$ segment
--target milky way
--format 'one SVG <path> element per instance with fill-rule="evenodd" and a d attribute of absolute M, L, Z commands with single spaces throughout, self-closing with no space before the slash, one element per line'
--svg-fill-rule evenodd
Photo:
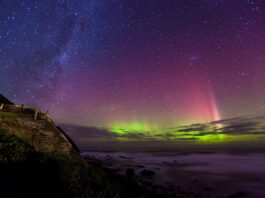
<path fill-rule="evenodd" d="M 52 117 L 58 122 L 77 124 L 99 127 L 132 126 L 137 130 L 146 130 L 199 122 L 208 122 L 240 116 L 265 113 L 265 1 L 246 0 L 166 0 L 116 0 L 44 1 L 24 0 L 20 1 L 0 0 L 0 92 L 15 102 L 38 107 L 44 110 L 49 110 Z"/>

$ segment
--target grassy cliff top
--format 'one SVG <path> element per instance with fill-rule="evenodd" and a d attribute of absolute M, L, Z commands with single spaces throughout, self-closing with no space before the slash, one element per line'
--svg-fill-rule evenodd
<path fill-rule="evenodd" d="M 119 198 L 128 197 L 126 198 L 156 197 L 150 191 L 131 182 L 115 176 L 109 173 L 101 166 L 87 163 L 79 154 L 74 147 L 73 144 L 62 130 L 55 125 L 53 121 L 44 114 L 40 112 L 35 120 L 35 109 L 29 108 L 23 108 L 22 106 L 5 103 L 4 108 L 0 110 L 0 173 L 1 177 L 0 184 L 0 197 L 25 198 L 31 198 L 35 197 L 44 198 L 48 197 L 83 198 Z"/>
<path fill-rule="evenodd" d="M 18 105 L 4 104 L 3 108 L 0 111 L 0 128 L 6 131 L 5 132 L 16 136 L 22 139 L 26 142 L 32 145 L 36 150 L 46 152 L 57 152 L 66 153 L 70 154 L 79 151 L 77 147 L 68 135 L 58 127 L 55 124 L 50 117 L 40 111 L 33 108 L 26 107 Z"/>
<path fill-rule="evenodd" d="M 153 197 L 157 197 L 157 195 L 144 188 L 139 186 L 135 183 L 116 177 L 107 172 L 100 166 L 86 163 L 80 156 L 66 155 L 56 152 L 51 152 L 47 153 L 38 151 L 31 145 L 19 138 L 0 129 L 0 173 L 1 177 L 0 184 L 0 197 L 25 198 L 31 198 L 35 197 L 44 198 L 48 197 L 53 198 L 57 197 L 72 198 L 121 198 L 125 197 L 130 198 Z"/>
<path fill-rule="evenodd" d="M 1 176 L 0 187 L 0 197 L 29 197 L 27 198 L 36 197 L 79 197 L 108 197 L 109 194 L 112 197 L 121 197 L 122 191 L 118 184 L 114 184 L 106 176 L 103 171 L 95 167 L 90 166 L 81 160 L 76 158 L 70 158 L 59 153 L 44 153 L 36 151 L 34 147 L 15 136 L 7 134 L 2 130 L 0 130 L 0 172 Z"/>

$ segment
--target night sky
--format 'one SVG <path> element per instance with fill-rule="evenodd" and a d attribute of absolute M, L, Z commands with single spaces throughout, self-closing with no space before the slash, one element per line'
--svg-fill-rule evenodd
<path fill-rule="evenodd" d="M 47 0 L 43 1 L 25 0 L 0 0 L 0 92 L 14 102 L 40 108 L 44 111 L 48 109 L 56 122 L 88 126 L 113 128 L 114 132 L 120 133 L 119 128 L 137 131 L 151 131 L 155 129 L 194 123 L 209 122 L 231 118 L 265 113 L 265 1 L 245 0 L 105 0 Z"/>

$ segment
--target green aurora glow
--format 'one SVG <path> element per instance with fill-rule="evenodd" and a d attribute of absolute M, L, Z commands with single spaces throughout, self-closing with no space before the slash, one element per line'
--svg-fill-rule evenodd
<path fill-rule="evenodd" d="M 127 123 L 113 124 L 109 131 L 116 134 L 119 136 L 119 140 L 124 141 L 135 141 L 146 140 L 171 141 L 184 141 L 194 143 L 200 143 L 204 144 L 208 143 L 219 144 L 231 142 L 248 142 L 252 141 L 263 140 L 265 136 L 264 134 L 255 133 L 251 134 L 228 134 L 223 125 L 219 124 L 214 124 L 204 128 L 203 130 L 198 130 L 194 129 L 194 130 L 183 131 L 182 127 L 168 128 L 163 128 L 145 123 L 135 122 Z M 136 138 L 141 137 L 141 140 Z M 135 135 L 135 139 L 133 138 Z"/>

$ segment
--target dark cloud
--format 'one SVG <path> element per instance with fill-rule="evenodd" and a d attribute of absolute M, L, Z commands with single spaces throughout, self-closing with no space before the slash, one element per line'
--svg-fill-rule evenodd
<path fill-rule="evenodd" d="M 228 125 L 221 128 L 219 129 L 225 133 L 230 134 L 243 134 L 247 132 L 249 133 L 257 130 L 258 128 L 258 126 L 259 122 L 244 122 L 240 123 L 232 123 Z"/>
<path fill-rule="evenodd" d="M 265 122 L 265 116 L 261 115 L 257 116 L 245 117 L 239 117 L 223 120 L 216 121 L 208 123 L 202 124 L 203 123 L 195 124 L 194 124 L 187 126 L 176 127 L 174 130 L 176 135 L 180 132 L 188 134 L 193 133 L 192 135 L 196 137 L 196 136 L 211 135 L 217 134 L 244 135 L 258 135 L 265 134 L 265 126 L 264 128 Z"/>
<path fill-rule="evenodd" d="M 195 125 L 186 126 L 180 127 L 178 128 L 177 131 L 182 132 L 198 131 L 202 131 L 206 130 L 209 126 L 205 124 L 197 124 Z"/>
<path fill-rule="evenodd" d="M 119 134 L 110 131 L 110 129 L 105 128 L 87 127 L 65 124 L 61 124 L 62 128 L 72 137 L 79 139 L 91 140 L 95 141 L 106 140 L 114 140 L 118 141 L 122 140 L 133 141 L 158 141 L 156 140 L 172 142 L 171 141 L 191 142 L 195 142 L 203 136 L 210 135 L 217 135 L 224 134 L 237 136 L 244 135 L 253 135 L 255 138 L 255 135 L 265 135 L 265 116 L 254 116 L 252 117 L 241 117 L 213 122 L 207 123 L 201 123 L 177 127 L 173 128 L 169 128 L 165 131 L 160 133 L 158 131 L 138 132 L 130 132 L 125 129 L 119 129 L 123 132 Z M 215 136 L 212 136 L 212 139 L 215 139 Z M 211 141 L 211 139 L 208 140 Z"/>
<path fill-rule="evenodd" d="M 143 133 L 127 133 L 120 135 L 120 137 L 125 139 L 132 140 L 149 140 L 154 139 L 154 137 L 147 135 Z"/>
<path fill-rule="evenodd" d="M 90 127 L 81 126 L 77 125 L 67 124 L 60 124 L 60 127 L 64 129 L 70 136 L 78 138 L 96 137 L 107 137 L 105 138 L 112 137 L 117 137 L 119 136 L 114 133 L 110 132 L 109 130 L 104 128 Z"/>

